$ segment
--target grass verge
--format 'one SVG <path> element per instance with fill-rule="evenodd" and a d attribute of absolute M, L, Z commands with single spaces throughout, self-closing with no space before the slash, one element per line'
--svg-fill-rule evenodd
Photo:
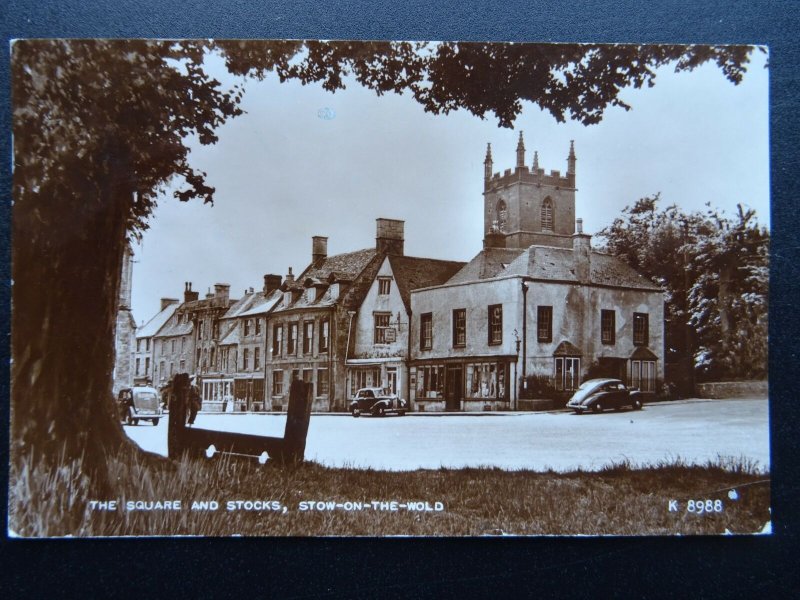
<path fill-rule="evenodd" d="M 770 520 L 770 476 L 745 460 L 720 459 L 704 466 L 685 465 L 678 459 L 646 469 L 622 462 L 597 472 L 578 471 L 566 473 L 498 470 L 489 468 L 403 472 L 327 468 L 311 463 L 285 467 L 226 457 L 211 461 L 182 459 L 168 469 L 129 455 L 108 461 L 113 480 L 118 484 L 115 498 L 86 498 L 88 484 L 77 462 L 47 469 L 23 461 L 11 469 L 9 493 L 9 533 L 21 537 L 82 536 L 453 536 L 542 535 L 683 535 L 761 532 Z M 151 507 L 150 503 L 180 500 L 180 510 Z M 116 510 L 102 510 L 90 501 L 117 501 Z"/>

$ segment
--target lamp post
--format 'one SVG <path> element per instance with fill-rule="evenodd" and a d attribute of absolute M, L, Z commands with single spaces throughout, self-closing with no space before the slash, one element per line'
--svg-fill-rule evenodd
<path fill-rule="evenodd" d="M 523 279 L 521 283 L 523 297 L 522 332 L 522 388 L 526 389 L 526 370 L 527 348 L 527 295 L 528 287 L 527 282 Z"/>

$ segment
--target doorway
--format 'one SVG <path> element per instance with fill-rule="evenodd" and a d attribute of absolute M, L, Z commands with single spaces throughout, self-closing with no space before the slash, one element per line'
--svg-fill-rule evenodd
<path fill-rule="evenodd" d="M 448 411 L 458 411 L 461 407 L 461 401 L 463 397 L 463 370 L 461 366 L 451 366 L 447 367 L 446 384 L 446 390 L 445 394 L 446 404 L 445 409 Z"/>

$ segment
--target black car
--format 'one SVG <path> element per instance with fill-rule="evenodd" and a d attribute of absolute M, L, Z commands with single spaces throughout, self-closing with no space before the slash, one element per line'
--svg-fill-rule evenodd
<path fill-rule="evenodd" d="M 407 404 L 405 400 L 399 398 L 395 395 L 387 393 L 381 388 L 361 388 L 355 395 L 350 404 L 350 411 L 353 417 L 358 417 L 362 414 L 370 414 L 374 416 L 385 416 L 386 414 L 395 413 L 401 416 L 405 415 L 407 408 Z"/>
<path fill-rule="evenodd" d="M 609 408 L 618 409 L 624 407 L 631 407 L 634 411 L 642 408 L 642 394 L 636 389 L 630 389 L 621 381 L 617 379 L 592 379 L 583 383 L 567 403 L 567 407 L 580 414 L 587 410 L 591 410 L 597 414 Z"/>

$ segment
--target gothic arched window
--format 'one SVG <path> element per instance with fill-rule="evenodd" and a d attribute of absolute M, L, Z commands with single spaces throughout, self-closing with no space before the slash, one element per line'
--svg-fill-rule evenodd
<path fill-rule="evenodd" d="M 496 209 L 496 219 L 497 227 L 500 231 L 505 232 L 507 223 L 507 207 L 505 202 L 501 199 L 497 204 Z"/>
<path fill-rule="evenodd" d="M 544 200 L 542 205 L 541 212 L 541 229 L 547 231 L 554 231 L 553 212 L 553 206 L 552 201 L 549 197 Z"/>

